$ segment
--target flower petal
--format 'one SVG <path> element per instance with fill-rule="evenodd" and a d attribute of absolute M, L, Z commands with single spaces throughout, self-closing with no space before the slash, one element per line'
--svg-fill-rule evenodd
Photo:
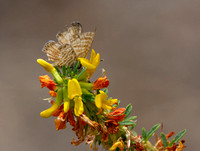
<path fill-rule="evenodd" d="M 84 109 L 82 99 L 81 97 L 75 97 L 74 99 L 75 103 L 74 112 L 76 116 L 80 116 L 84 111 Z"/>
<path fill-rule="evenodd" d="M 59 107 L 59 104 L 58 106 L 55 102 L 50 108 L 41 112 L 40 115 L 41 117 L 46 118 L 50 117 Z"/>
<path fill-rule="evenodd" d="M 101 99 L 104 100 L 108 98 L 108 96 L 104 91 L 100 90 L 99 93 L 100 91 Z"/>
<path fill-rule="evenodd" d="M 92 49 L 90 58 L 90 62 L 93 63 L 94 58 L 95 60 L 96 54 L 95 52 L 94 49 Z"/>
<path fill-rule="evenodd" d="M 100 54 L 98 52 L 93 61 L 94 62 L 90 62 L 96 67 L 99 65 L 100 61 Z"/>
<path fill-rule="evenodd" d="M 71 99 L 72 99 L 76 96 L 81 96 L 82 94 L 81 88 L 79 82 L 78 83 L 77 79 L 71 79 L 73 80 L 69 80 L 68 83 L 68 98 Z"/>
<path fill-rule="evenodd" d="M 97 108 L 101 109 L 102 107 L 102 99 L 101 94 L 97 94 L 99 95 L 96 95 L 95 100 L 95 104 Z"/>
<path fill-rule="evenodd" d="M 88 59 L 84 58 L 78 58 L 78 59 L 82 65 L 83 66 L 89 70 L 95 70 L 96 68 L 96 66 L 91 63 Z"/>

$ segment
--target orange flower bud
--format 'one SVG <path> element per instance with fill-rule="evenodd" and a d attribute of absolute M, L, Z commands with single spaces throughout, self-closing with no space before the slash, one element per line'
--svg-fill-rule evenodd
<path fill-rule="evenodd" d="M 93 90 L 96 90 L 101 89 L 107 87 L 108 87 L 109 83 L 109 79 L 108 81 L 107 76 L 103 76 L 105 77 L 101 77 L 96 80 L 93 85 Z"/>
<path fill-rule="evenodd" d="M 43 75 L 45 76 L 39 76 L 40 81 L 41 85 L 41 88 L 46 87 L 50 90 L 55 90 L 56 88 L 56 84 L 53 80 L 52 81 L 48 75 Z"/>
<path fill-rule="evenodd" d="M 49 91 L 49 93 L 52 97 L 56 97 L 57 95 L 58 94 L 54 91 Z"/>

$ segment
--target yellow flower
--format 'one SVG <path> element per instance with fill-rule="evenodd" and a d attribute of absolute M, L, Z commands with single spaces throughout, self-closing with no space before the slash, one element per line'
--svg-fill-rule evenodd
<path fill-rule="evenodd" d="M 82 65 L 83 66 L 88 69 L 86 70 L 89 75 L 89 77 L 94 73 L 96 69 L 100 62 L 100 54 L 98 53 L 96 54 L 93 48 L 92 50 L 90 60 L 89 60 L 85 58 L 78 58 L 78 59 Z"/>
<path fill-rule="evenodd" d="M 115 151 L 117 147 L 121 150 L 119 151 L 124 151 L 124 143 L 121 139 L 121 141 L 118 141 L 114 143 L 110 149 L 110 151 Z"/>
<path fill-rule="evenodd" d="M 105 92 L 100 90 L 100 92 L 99 90 L 100 94 L 96 95 L 95 100 L 95 105 L 98 107 L 96 108 L 103 109 L 101 108 L 106 109 L 112 109 L 112 105 L 116 103 L 117 103 L 117 99 L 107 99 L 108 97 L 105 93 Z"/>
<path fill-rule="evenodd" d="M 37 61 L 46 71 L 51 73 L 59 84 L 62 84 L 63 82 L 62 78 L 60 76 L 55 68 L 49 63 L 42 59 L 37 59 Z"/>
<path fill-rule="evenodd" d="M 54 104 L 49 108 L 45 110 L 40 113 L 40 116 L 44 118 L 48 118 L 48 117 L 52 116 L 53 113 L 61 106 L 63 98 L 63 92 L 62 88 L 58 88 L 57 93 L 56 99 Z"/>
<path fill-rule="evenodd" d="M 68 82 L 68 97 L 69 99 L 73 99 L 75 103 L 74 110 L 74 112 L 76 116 L 80 116 L 84 111 L 84 109 L 82 99 L 81 97 L 82 93 L 80 85 L 78 81 L 78 80 L 73 78 L 71 81 L 71 78 Z"/>
<path fill-rule="evenodd" d="M 59 107 L 59 105 L 54 103 L 49 109 L 45 110 L 42 112 L 40 114 L 41 117 L 46 118 L 50 117 Z"/>

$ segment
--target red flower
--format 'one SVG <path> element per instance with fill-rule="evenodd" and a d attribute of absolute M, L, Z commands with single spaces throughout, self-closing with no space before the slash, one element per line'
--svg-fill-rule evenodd
<path fill-rule="evenodd" d="M 108 87 L 109 83 L 109 79 L 108 81 L 107 76 L 103 76 L 105 77 L 101 77 L 96 80 L 93 85 L 93 90 L 96 90 L 101 89 L 107 87 Z"/>
<path fill-rule="evenodd" d="M 126 109 L 124 108 L 121 108 L 117 109 L 110 113 L 108 113 L 108 118 L 112 120 L 114 120 L 118 122 L 122 121 L 125 117 L 125 114 L 124 113 Z"/>
<path fill-rule="evenodd" d="M 53 92 L 56 88 L 56 84 L 53 80 L 52 81 L 48 75 L 43 75 L 45 76 L 39 76 L 40 81 L 41 85 L 41 88 L 46 87 L 50 89 L 48 90 L 53 90 Z"/>

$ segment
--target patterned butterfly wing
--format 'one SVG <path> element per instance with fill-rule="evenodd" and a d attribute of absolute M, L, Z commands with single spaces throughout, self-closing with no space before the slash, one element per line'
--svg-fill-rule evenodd
<path fill-rule="evenodd" d="M 80 57 L 85 58 L 86 58 L 90 50 L 93 40 L 94 40 L 95 32 L 87 32 L 79 34 L 79 37 L 75 39 L 73 39 L 75 40 L 71 42 L 71 45 L 75 52 L 78 58 Z"/>
<path fill-rule="evenodd" d="M 59 59 L 60 57 L 59 61 L 57 61 L 56 60 L 55 65 L 60 67 L 64 65 L 70 66 L 70 67 L 76 62 L 77 58 L 76 54 L 72 47 L 68 44 L 63 44 L 65 45 L 61 45 L 58 49 L 60 50 L 60 55 Z"/>
<path fill-rule="evenodd" d="M 60 60 L 60 50 L 57 48 L 60 46 L 57 42 L 51 41 L 50 41 L 46 43 L 43 48 L 42 51 L 45 52 L 47 56 L 49 61 L 53 61 L 56 62 Z"/>
<path fill-rule="evenodd" d="M 70 43 L 78 38 L 80 33 L 81 33 L 82 29 L 82 25 L 80 23 L 76 22 L 73 22 L 71 26 L 67 27 L 67 31 L 62 32 L 58 33 L 56 37 L 57 37 L 58 41 L 61 45 L 64 44 L 70 44 Z"/>

